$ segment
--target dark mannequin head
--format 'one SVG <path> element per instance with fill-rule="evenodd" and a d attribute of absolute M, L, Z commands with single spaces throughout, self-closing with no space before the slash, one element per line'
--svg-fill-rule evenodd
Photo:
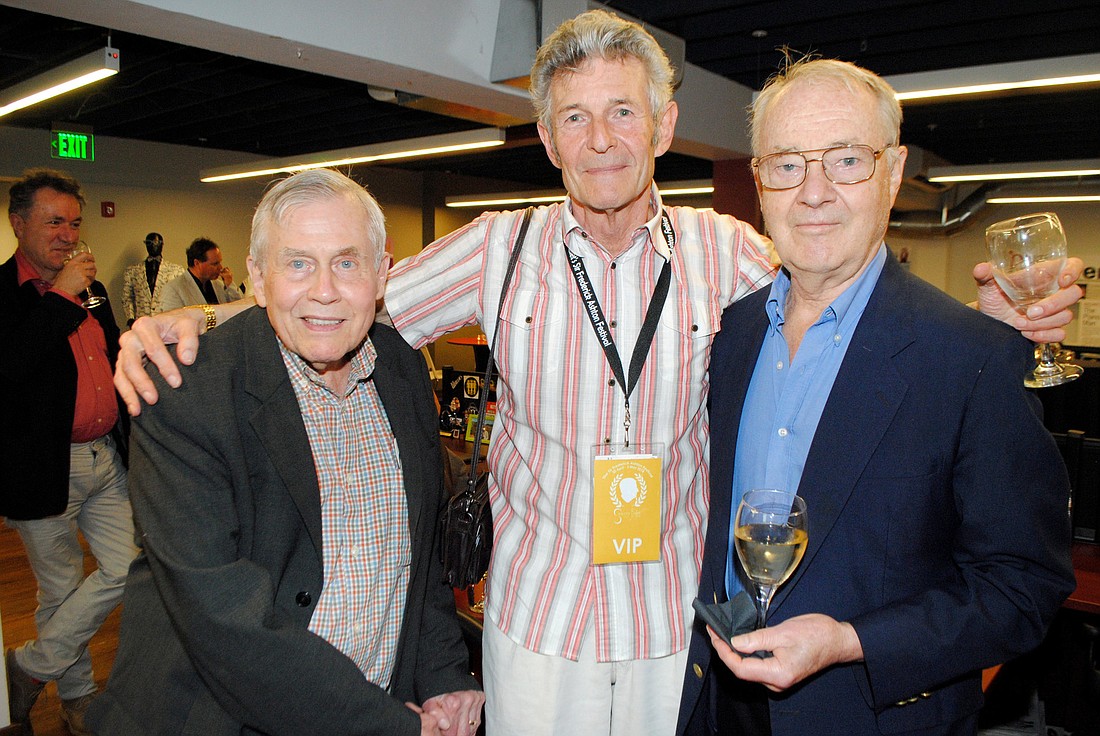
<path fill-rule="evenodd" d="M 164 243 L 163 238 L 159 233 L 151 232 L 146 237 L 144 241 L 149 257 L 159 257 L 162 253 Z"/>

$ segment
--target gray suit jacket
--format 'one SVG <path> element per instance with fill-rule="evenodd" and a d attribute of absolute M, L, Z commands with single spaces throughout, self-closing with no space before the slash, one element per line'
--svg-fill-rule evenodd
<path fill-rule="evenodd" d="M 254 307 L 207 335 L 194 366 L 183 366 L 184 386 L 174 391 L 155 375 L 161 399 L 135 419 L 130 482 L 135 519 L 145 551 L 133 564 L 126 587 L 119 650 L 106 691 L 97 700 L 88 718 L 97 734 L 357 734 L 419 734 L 419 718 L 402 703 L 478 686 L 470 674 L 450 589 L 443 581 L 435 534 L 443 495 L 439 459 L 437 420 L 423 361 L 391 328 L 375 324 L 370 337 L 379 354 L 373 376 L 398 444 L 406 486 L 412 553 L 408 595 L 390 692 L 367 682 L 352 660 L 306 629 L 324 586 L 320 498 L 313 460 L 299 408 L 265 311 Z"/>
<path fill-rule="evenodd" d="M 158 311 L 165 311 L 188 306 L 205 304 L 206 300 L 189 271 L 185 270 L 183 273 L 165 284 Z M 221 279 L 213 279 L 212 284 L 219 303 L 227 303 L 241 299 L 241 294 L 235 286 L 226 287 Z"/>

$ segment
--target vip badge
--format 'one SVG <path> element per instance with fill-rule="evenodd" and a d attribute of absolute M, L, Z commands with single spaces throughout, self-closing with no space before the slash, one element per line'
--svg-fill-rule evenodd
<path fill-rule="evenodd" d="M 595 477 L 593 520 L 593 560 L 595 564 L 652 561 L 660 560 L 661 480 L 661 462 L 659 457 L 648 455 L 596 457 L 595 462 Z"/>

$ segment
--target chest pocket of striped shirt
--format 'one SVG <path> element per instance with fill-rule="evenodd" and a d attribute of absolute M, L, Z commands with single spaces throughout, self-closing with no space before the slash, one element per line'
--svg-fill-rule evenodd
<path fill-rule="evenodd" d="M 509 368 L 510 358 L 546 368 L 556 368 L 562 364 L 566 325 L 563 316 L 568 308 L 564 300 L 553 298 L 549 288 L 536 289 L 514 288 L 505 302 L 502 314 L 500 342 L 496 359 L 505 371 Z M 586 330 L 590 328 L 585 322 Z"/>
<path fill-rule="evenodd" d="M 693 340 L 704 339 L 708 341 L 712 340 L 720 325 L 720 311 L 715 303 L 708 300 L 687 300 L 679 304 L 674 303 L 674 295 L 670 293 L 668 300 L 662 313 L 661 324 L 683 335 L 685 339 Z"/>
<path fill-rule="evenodd" d="M 709 350 L 721 322 L 721 313 L 716 304 L 708 300 L 688 300 L 679 304 L 674 303 L 671 294 L 662 315 L 658 338 L 667 342 L 659 347 L 661 375 L 672 380 L 682 380 L 685 370 L 690 368 L 692 375 L 702 376 L 709 358 Z"/>

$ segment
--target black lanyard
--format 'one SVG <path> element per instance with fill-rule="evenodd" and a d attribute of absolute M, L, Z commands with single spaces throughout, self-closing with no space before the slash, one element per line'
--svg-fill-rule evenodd
<path fill-rule="evenodd" d="M 581 258 L 573 253 L 566 247 L 570 268 L 585 306 L 585 310 L 610 366 L 624 393 L 626 411 L 624 423 L 626 434 L 624 445 L 629 447 L 630 409 L 629 398 L 638 380 L 654 338 L 657 324 L 667 298 L 671 277 L 671 252 L 675 246 L 675 234 L 667 214 L 662 211 L 661 226 L 670 251 L 670 259 L 664 264 L 648 307 L 640 333 L 631 358 L 629 378 L 624 374 L 622 362 L 603 311 L 596 296 Z"/>

